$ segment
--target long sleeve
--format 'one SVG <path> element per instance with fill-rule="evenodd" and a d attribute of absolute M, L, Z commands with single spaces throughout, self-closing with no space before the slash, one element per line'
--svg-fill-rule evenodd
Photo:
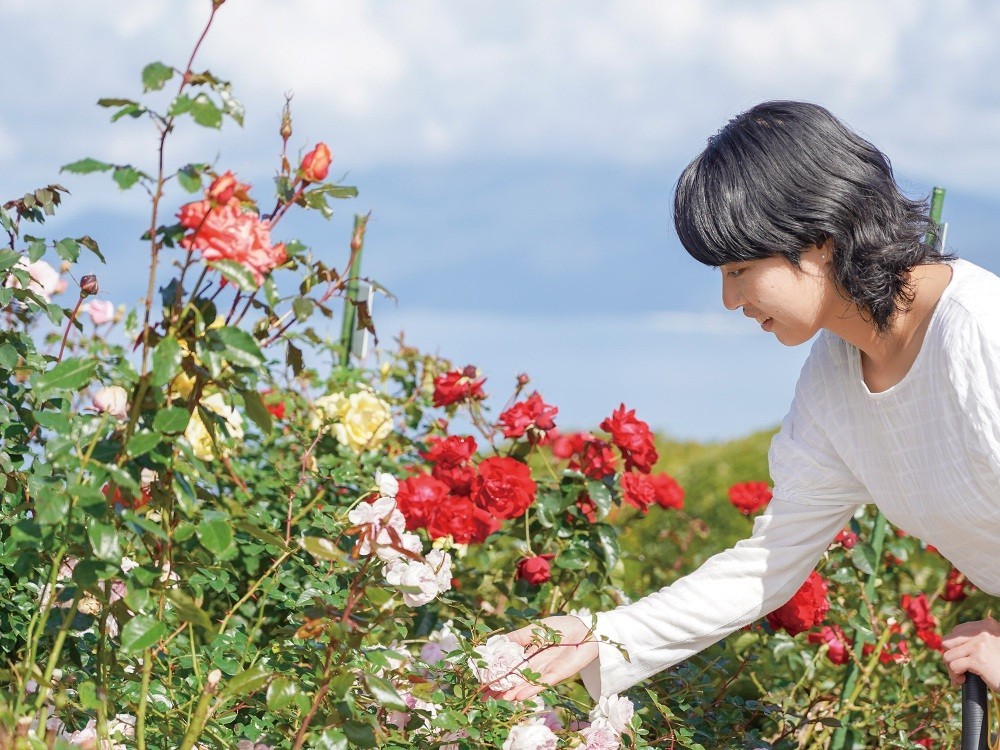
<path fill-rule="evenodd" d="M 613 642 L 599 644 L 599 658 L 581 673 L 586 689 L 595 698 L 623 691 L 642 680 L 698 652 L 737 629 L 752 622 L 786 602 L 802 584 L 837 532 L 841 530 L 861 503 L 870 500 L 864 488 L 849 471 L 808 409 L 812 384 L 823 380 L 815 377 L 817 361 L 807 362 L 791 409 L 768 453 L 775 494 L 766 511 L 756 520 L 751 537 L 706 561 L 698 570 L 639 601 L 596 616 L 595 634 Z M 628 654 L 627 660 L 615 644 L 620 644 Z M 815 360 L 819 341 L 809 360 Z"/>

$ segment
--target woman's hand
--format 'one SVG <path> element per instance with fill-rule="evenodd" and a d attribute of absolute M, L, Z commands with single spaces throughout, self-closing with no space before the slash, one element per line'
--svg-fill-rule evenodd
<path fill-rule="evenodd" d="M 981 676 L 992 690 L 1000 690 L 1000 623 L 991 617 L 984 620 L 974 621 L 958 624 L 942 641 L 944 652 L 943 657 L 953 685 L 963 684 L 965 678 L 965 672 L 970 671 Z"/>
<path fill-rule="evenodd" d="M 576 616 L 554 616 L 539 620 L 537 624 L 533 624 L 507 634 L 510 640 L 526 648 L 528 662 L 522 667 L 541 674 L 537 684 L 525 683 L 493 695 L 498 698 L 515 701 L 527 700 L 541 693 L 545 688 L 559 683 L 574 676 L 598 657 L 598 644 L 593 639 L 591 628 Z M 546 644 L 547 637 L 540 625 L 548 626 L 561 634 L 560 645 Z"/>

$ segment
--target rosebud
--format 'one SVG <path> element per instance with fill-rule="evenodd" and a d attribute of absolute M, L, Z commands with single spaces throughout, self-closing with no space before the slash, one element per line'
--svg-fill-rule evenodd
<path fill-rule="evenodd" d="M 82 296 L 95 295 L 100 291 L 97 276 L 92 274 L 88 274 L 81 277 L 79 284 Z"/>
<path fill-rule="evenodd" d="M 127 396 L 125 389 L 120 386 L 110 386 L 102 388 L 94 395 L 92 403 L 94 408 L 99 412 L 109 414 L 117 419 L 122 420 L 126 418 L 128 409 Z"/>
<path fill-rule="evenodd" d="M 530 381 L 529 377 L 526 373 L 522 373 L 517 376 L 517 382 L 519 386 L 526 386 Z"/>
<path fill-rule="evenodd" d="M 517 578 L 524 580 L 531 585 L 537 586 L 551 579 L 550 561 L 556 556 L 550 552 L 542 555 L 521 559 L 517 565 Z"/>
<path fill-rule="evenodd" d="M 210 672 L 207 676 L 205 687 L 206 692 L 211 692 L 215 690 L 222 678 L 222 672 L 218 668 Z"/>
<path fill-rule="evenodd" d="M 462 370 L 462 375 L 467 378 L 472 379 L 478 376 L 478 369 L 473 365 L 468 365 Z"/>
<path fill-rule="evenodd" d="M 355 232 L 351 240 L 350 244 L 350 248 L 352 252 L 356 252 L 360 250 L 362 246 L 362 232 Z"/>
<path fill-rule="evenodd" d="M 231 171 L 227 171 L 212 182 L 208 189 L 206 194 L 208 198 L 218 204 L 226 204 L 232 199 L 239 184 L 235 177 Z"/>
<path fill-rule="evenodd" d="M 289 103 L 286 101 L 285 107 L 283 108 L 281 124 L 279 133 L 283 140 L 287 142 L 293 133 Z"/>
<path fill-rule="evenodd" d="M 301 163 L 300 170 L 303 179 L 307 182 L 319 182 L 325 179 L 328 173 L 332 158 L 330 150 L 325 144 L 321 142 L 311 151 L 306 154 Z"/>

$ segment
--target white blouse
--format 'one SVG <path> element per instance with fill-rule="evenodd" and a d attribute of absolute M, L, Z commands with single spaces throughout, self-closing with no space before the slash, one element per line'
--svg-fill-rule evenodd
<path fill-rule="evenodd" d="M 952 262 L 953 276 L 935 308 L 918 355 L 905 378 L 885 392 L 871 393 L 863 382 L 859 350 L 825 330 L 815 342 L 798 381 L 794 401 L 768 451 L 774 498 L 754 525 L 752 536 L 706 561 L 697 571 L 636 602 L 596 616 L 596 633 L 624 647 L 631 661 L 627 661 L 614 644 L 600 643 L 599 658 L 581 673 L 592 697 L 618 693 L 684 659 L 779 607 L 799 588 L 833 539 L 862 504 L 874 502 L 894 525 L 934 546 L 980 589 L 1000 596 L 1000 568 L 993 557 L 1000 544 L 1000 278 L 964 260 Z"/>

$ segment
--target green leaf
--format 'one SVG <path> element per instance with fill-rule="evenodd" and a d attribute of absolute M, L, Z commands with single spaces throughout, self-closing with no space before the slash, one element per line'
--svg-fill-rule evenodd
<path fill-rule="evenodd" d="M 135 433 L 130 439 L 128 443 L 128 453 L 130 457 L 137 458 L 148 453 L 156 447 L 161 441 L 161 435 L 147 430 L 143 430 Z"/>
<path fill-rule="evenodd" d="M 178 434 L 184 432 L 187 426 L 189 419 L 189 414 L 187 409 L 178 407 L 168 407 L 157 412 L 153 422 L 153 426 L 154 430 L 160 433 L 171 434 Z"/>
<path fill-rule="evenodd" d="M 69 238 L 65 238 L 55 243 L 55 249 L 59 257 L 64 260 L 74 263 L 77 261 L 80 253 L 80 247 L 76 240 Z"/>
<path fill-rule="evenodd" d="M 5 248 L 0 250 L 0 274 L 15 266 L 22 256 L 20 253 L 10 249 Z"/>
<path fill-rule="evenodd" d="M 574 544 L 559 553 L 555 560 L 555 564 L 559 567 L 572 570 L 581 570 L 588 567 L 591 557 L 590 552 L 580 544 Z"/>
<path fill-rule="evenodd" d="M 302 322 L 308 319 L 313 313 L 315 309 L 315 301 L 307 297 L 298 297 L 293 303 L 293 310 L 295 317 L 298 322 Z"/>
<path fill-rule="evenodd" d="M 253 368 L 258 368 L 264 365 L 266 359 L 252 335 L 241 329 L 229 326 L 211 330 L 210 335 L 216 337 L 223 343 L 228 360 L 236 365 Z"/>
<path fill-rule="evenodd" d="M 236 674 L 226 685 L 221 694 L 226 697 L 232 697 L 250 694 L 262 688 L 271 678 L 271 673 L 263 665 L 258 663 Z"/>
<path fill-rule="evenodd" d="M 113 178 L 121 190 L 127 190 L 139 181 L 141 174 L 139 171 L 130 166 L 125 166 L 115 167 L 113 173 Z"/>
<path fill-rule="evenodd" d="M 183 621 L 190 623 L 207 630 L 214 630 L 213 623 L 209 617 L 190 596 L 176 588 L 171 588 L 167 593 L 167 597 L 172 603 L 175 614 Z"/>
<path fill-rule="evenodd" d="M 305 536 L 299 541 L 302 548 L 320 560 L 333 561 L 347 563 L 348 559 L 347 555 L 328 539 L 311 536 Z"/>
<path fill-rule="evenodd" d="M 29 243 L 27 251 L 27 254 L 29 262 L 34 262 L 38 260 L 44 255 L 46 244 L 44 240 L 35 237 L 25 236 L 25 238 Z"/>
<path fill-rule="evenodd" d="M 270 435 L 272 428 L 272 423 L 271 414 L 268 412 L 261 396 L 257 391 L 249 390 L 241 392 L 248 415 L 265 436 Z"/>
<path fill-rule="evenodd" d="M 286 549 L 284 539 L 273 532 L 257 525 L 245 519 L 234 520 L 234 527 L 238 530 L 243 532 L 255 538 L 264 543 L 278 547 L 280 549 Z"/>
<path fill-rule="evenodd" d="M 40 391 L 44 392 L 58 390 L 67 390 L 74 391 L 81 388 L 90 382 L 97 364 L 96 359 L 70 358 L 58 364 L 51 370 L 39 376 L 35 382 L 35 387 Z"/>
<path fill-rule="evenodd" d="M 312 746 L 318 750 L 348 750 L 348 740 L 344 732 L 336 728 L 325 729 L 316 739 L 312 741 Z"/>
<path fill-rule="evenodd" d="M 172 101 L 169 108 L 168 107 L 167 115 L 171 117 L 186 113 L 186 112 L 190 111 L 192 104 L 192 99 L 186 95 L 181 94 Z"/>
<path fill-rule="evenodd" d="M 592 526 L 592 532 L 596 539 L 596 547 L 603 554 L 605 569 L 610 570 L 614 568 L 618 561 L 620 554 L 620 549 L 617 535 L 614 529 L 607 524 L 599 523 Z"/>
<path fill-rule="evenodd" d="M 78 693 L 81 706 L 85 709 L 95 710 L 100 706 L 100 701 L 97 695 L 97 689 L 95 683 L 91 681 L 85 681 L 78 686 Z"/>
<path fill-rule="evenodd" d="M 203 546 L 216 555 L 220 555 L 227 551 L 233 544 L 233 533 L 229 520 L 217 518 L 203 520 L 197 526 L 197 534 Z"/>
<path fill-rule="evenodd" d="M 241 290 L 247 292 L 253 292 L 258 289 L 258 285 L 252 271 L 244 265 L 231 260 L 220 260 L 206 264 L 210 267 L 218 270 L 225 279 L 233 283 Z"/>
<path fill-rule="evenodd" d="M 152 356 L 152 376 L 151 381 L 154 386 L 162 386 L 171 381 L 180 369 L 182 358 L 182 352 L 179 342 L 171 335 L 160 340 L 155 349 Z"/>
<path fill-rule="evenodd" d="M 55 525 L 67 520 L 69 509 L 69 496 L 59 488 L 49 486 L 44 492 L 38 493 L 34 499 L 34 509 L 37 519 L 41 525 Z"/>
<path fill-rule="evenodd" d="M 850 550 L 850 557 L 855 567 L 862 572 L 868 575 L 873 575 L 875 567 L 875 558 L 874 551 L 869 545 L 863 544 L 859 544 Z"/>
<path fill-rule="evenodd" d="M 596 517 L 599 519 L 606 517 L 611 508 L 612 496 L 610 490 L 603 482 L 593 480 L 587 482 L 587 490 L 588 494 L 595 504 L 598 512 Z"/>
<path fill-rule="evenodd" d="M 277 677 L 270 684 L 267 691 L 267 706 L 270 711 L 277 711 L 289 705 L 293 700 L 298 692 L 298 687 L 291 679 L 284 677 Z"/>
<path fill-rule="evenodd" d="M 178 182 L 184 190 L 190 193 L 196 193 L 200 191 L 202 186 L 201 172 L 195 165 L 189 164 L 177 171 Z"/>
<path fill-rule="evenodd" d="M 174 74 L 174 69 L 160 62 L 154 62 L 147 65 L 142 72 L 142 80 L 145 92 L 161 90 L 167 81 L 171 79 Z"/>
<path fill-rule="evenodd" d="M 0 224 L 5 230 L 12 231 L 14 227 L 14 223 L 9 214 L 7 210 L 0 206 Z"/>
<path fill-rule="evenodd" d="M 294 375 L 297 376 L 301 374 L 304 368 L 302 351 L 289 340 L 286 350 L 286 363 L 292 370 Z"/>
<path fill-rule="evenodd" d="M 60 171 L 63 171 L 80 174 L 85 174 L 95 172 L 103 172 L 111 170 L 114 165 L 88 157 L 78 161 L 62 166 Z"/>
<path fill-rule="evenodd" d="M 369 673 L 364 673 L 364 680 L 372 695 L 380 705 L 385 707 L 404 711 L 408 710 L 405 702 L 400 696 L 391 683 L 384 679 L 378 677 Z"/>
<path fill-rule="evenodd" d="M 100 250 L 97 242 L 88 235 L 85 235 L 76 239 L 78 243 L 86 247 L 98 257 L 102 262 L 106 263 L 106 260 Z"/>
<path fill-rule="evenodd" d="M 111 122 L 116 122 L 126 116 L 134 118 L 138 118 L 148 111 L 146 107 L 138 104 L 131 103 L 125 105 L 114 114 L 111 118 Z"/>
<path fill-rule="evenodd" d="M 93 519 L 88 519 L 87 527 L 88 537 L 95 556 L 100 559 L 109 562 L 120 563 L 123 555 L 117 531 L 113 525 L 105 524 Z"/>
<path fill-rule="evenodd" d="M 120 636 L 120 645 L 123 651 L 130 653 L 137 653 L 156 644 L 160 639 L 166 635 L 167 629 L 164 623 L 148 615 L 138 615 L 123 626 Z"/>
<path fill-rule="evenodd" d="M 130 104 L 139 104 L 133 100 L 122 98 L 103 98 L 98 100 L 97 105 L 103 107 L 107 108 L 114 107 L 119 107 Z"/>
<path fill-rule="evenodd" d="M 203 126 L 217 129 L 221 128 L 222 120 L 222 112 L 206 94 L 202 93 L 196 96 L 192 101 L 190 107 L 191 114 L 196 123 Z"/>
<path fill-rule="evenodd" d="M 368 724 L 360 721 L 350 720 L 343 725 L 343 729 L 350 743 L 355 746 L 361 748 L 371 748 L 376 747 L 376 740 L 373 728 Z"/>
<path fill-rule="evenodd" d="M 122 519 L 131 526 L 136 526 L 156 537 L 165 541 L 169 541 L 169 538 L 160 525 L 128 509 L 124 509 L 121 514 Z"/>

